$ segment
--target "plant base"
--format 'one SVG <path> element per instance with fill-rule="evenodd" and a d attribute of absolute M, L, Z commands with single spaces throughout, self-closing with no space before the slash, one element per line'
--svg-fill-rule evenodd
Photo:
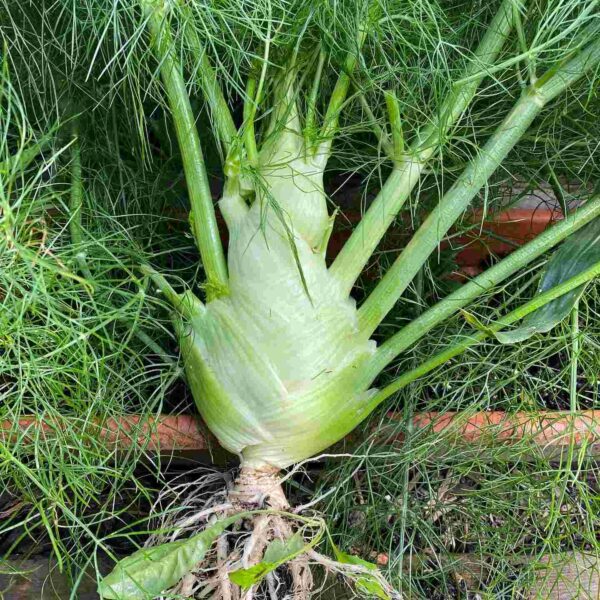
<path fill-rule="evenodd" d="M 318 517 L 304 519 L 291 508 L 281 485 L 278 470 L 266 467 L 261 469 L 242 468 L 233 483 L 227 490 L 219 490 L 207 497 L 204 489 L 207 479 L 180 487 L 177 491 L 177 498 L 168 500 L 171 506 L 180 503 L 194 508 L 193 512 L 186 512 L 185 516 L 163 521 L 160 528 L 171 532 L 167 539 L 155 537 L 147 545 L 184 538 L 219 520 L 245 513 L 236 524 L 222 533 L 202 562 L 182 579 L 167 595 L 190 599 L 209 598 L 217 600 L 308 600 L 320 594 L 328 583 L 328 575 L 340 576 L 348 583 L 356 582 L 363 578 L 374 578 L 390 592 L 389 598 L 397 597 L 382 577 L 363 565 L 336 561 L 314 550 L 310 542 L 309 528 L 305 524 L 307 520 L 319 521 Z M 277 539 L 283 548 L 294 538 L 296 544 L 300 535 L 305 537 L 303 550 L 269 570 L 258 582 L 243 588 L 230 579 L 233 572 L 266 566 L 265 550 Z M 204 496 L 201 503 L 194 503 L 194 488 Z M 312 571 L 319 568 L 319 586 L 315 585 Z M 218 474 L 212 473 L 208 476 L 214 485 Z"/>

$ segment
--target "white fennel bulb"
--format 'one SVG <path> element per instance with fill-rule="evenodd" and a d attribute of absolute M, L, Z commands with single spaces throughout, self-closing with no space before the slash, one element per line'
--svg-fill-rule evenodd
<path fill-rule="evenodd" d="M 325 249 L 331 228 L 323 185 L 323 172 L 326 160 L 321 156 L 307 153 L 301 137 L 289 125 L 261 150 L 259 169 L 261 181 L 254 203 L 249 208 L 237 190 L 227 192 L 219 203 L 230 234 L 228 253 L 229 293 L 200 307 L 180 332 L 187 376 L 203 418 L 225 448 L 240 455 L 245 464 L 256 467 L 265 464 L 283 468 L 317 453 L 343 437 L 364 418 L 368 383 L 363 366 L 375 351 L 375 343 L 358 335 L 356 302 L 342 292 L 341 287 L 328 271 L 325 260 Z"/>

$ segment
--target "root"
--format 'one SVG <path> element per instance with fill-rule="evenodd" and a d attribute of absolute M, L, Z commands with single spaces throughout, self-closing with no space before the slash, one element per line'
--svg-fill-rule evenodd
<path fill-rule="evenodd" d="M 214 547 L 194 569 L 173 590 L 179 597 L 190 599 L 211 598 L 217 600 L 311 600 L 315 591 L 312 569 L 317 566 L 328 574 L 345 577 L 357 581 L 361 576 L 375 578 L 386 591 L 390 588 L 382 577 L 365 566 L 338 562 L 310 549 L 267 573 L 262 580 L 244 590 L 231 581 L 230 574 L 240 569 L 249 569 L 264 560 L 265 551 L 273 540 L 288 541 L 300 531 L 311 536 L 311 528 L 319 526 L 305 524 L 301 517 L 294 517 L 282 488 L 277 470 L 268 466 L 258 469 L 242 468 L 233 486 L 224 493 L 222 485 L 210 496 L 202 486 L 208 481 L 214 482 L 216 477 L 214 473 L 200 479 L 196 483 L 177 486 L 175 497 L 165 504 L 170 516 L 159 525 L 168 535 L 154 536 L 152 543 L 171 541 L 193 534 L 208 524 L 237 514 L 268 509 L 275 512 L 259 512 L 243 518 L 218 538 Z"/>
<path fill-rule="evenodd" d="M 314 583 L 308 559 L 306 555 L 302 555 L 292 560 L 289 565 L 292 577 L 293 587 L 293 591 L 295 600 L 308 600 Z M 274 522 L 275 530 L 279 538 L 283 540 L 289 539 L 293 534 L 293 530 L 291 524 L 282 517 L 275 517 Z"/>
<path fill-rule="evenodd" d="M 217 541 L 217 569 L 219 584 L 219 588 L 221 595 L 221 600 L 233 600 L 232 587 L 228 577 L 226 561 L 228 552 L 228 545 L 226 536 L 222 535 Z"/>
<path fill-rule="evenodd" d="M 242 468 L 233 489 L 228 495 L 234 508 L 240 511 L 267 507 L 277 510 L 288 510 L 289 506 L 279 479 L 279 470 L 274 467 L 266 466 L 258 469 Z"/>
<path fill-rule="evenodd" d="M 246 569 L 260 562 L 264 550 L 269 540 L 268 536 L 271 517 L 268 515 L 259 515 L 254 521 L 252 534 L 246 543 L 244 549 L 242 560 L 243 567 Z"/>
<path fill-rule="evenodd" d="M 244 568 L 248 568 L 259 563 L 263 555 L 265 549 L 269 541 L 270 515 L 260 515 L 254 519 L 252 533 L 245 545 L 242 560 L 242 564 Z M 243 596 L 243 600 L 253 600 L 254 588 L 250 587 Z"/>

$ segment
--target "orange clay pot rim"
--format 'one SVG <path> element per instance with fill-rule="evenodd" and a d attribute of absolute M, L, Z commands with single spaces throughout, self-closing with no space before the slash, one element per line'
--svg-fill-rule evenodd
<path fill-rule="evenodd" d="M 573 443 L 577 446 L 600 443 L 600 410 L 587 410 L 574 413 L 568 411 L 508 412 L 501 411 L 425 412 L 415 414 L 412 418 L 413 428 L 452 436 L 465 444 L 486 443 L 496 443 L 507 444 L 525 441 L 537 446 L 563 447 Z M 56 430 L 80 426 L 89 435 L 120 448 L 126 448 L 137 444 L 149 451 L 166 452 L 189 450 L 200 451 L 208 449 L 216 444 L 195 415 L 126 415 L 90 422 L 68 417 L 24 417 L 17 420 L 0 420 L 0 444 L 9 441 L 30 444 L 35 438 L 52 439 Z M 402 434 L 390 432 L 392 425 L 395 431 L 403 417 L 401 413 L 388 413 L 390 425 L 381 427 L 381 437 L 386 437 L 386 431 L 401 442 Z"/>

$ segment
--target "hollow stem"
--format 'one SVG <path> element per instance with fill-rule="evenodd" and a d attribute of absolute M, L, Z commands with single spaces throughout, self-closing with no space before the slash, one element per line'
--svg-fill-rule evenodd
<path fill-rule="evenodd" d="M 469 165 L 421 226 L 396 260 L 378 285 L 359 310 L 359 327 L 365 337 L 369 337 L 396 302 L 421 267 L 468 205 L 508 153 L 526 131 L 541 109 L 540 103 L 536 97 L 527 93 L 520 100 L 480 153 Z"/>
<path fill-rule="evenodd" d="M 387 230 L 408 198 L 412 190 L 419 180 L 427 163 L 443 141 L 449 129 L 460 117 L 472 100 L 487 71 L 487 67 L 493 64 L 510 33 L 513 21 L 512 0 L 504 0 L 474 54 L 474 59 L 465 70 L 462 78 L 474 75 L 474 78 L 459 86 L 455 86 L 429 124 L 419 131 L 404 160 L 396 165 L 383 187 L 349 238 L 331 266 L 331 272 L 340 282 L 345 292 L 349 294 L 355 282 Z"/>
<path fill-rule="evenodd" d="M 362 47 L 365 41 L 367 33 L 367 28 L 363 25 L 360 29 L 357 39 L 357 44 L 356 51 L 348 54 L 329 101 L 319 138 L 326 140 L 321 145 L 320 152 L 329 157 L 333 140 L 338 128 L 340 114 L 345 102 L 352 79 L 352 74 L 356 67 Z"/>
<path fill-rule="evenodd" d="M 514 310 L 495 322 L 486 326 L 485 330 L 479 331 L 473 335 L 439 353 L 416 368 L 407 372 L 395 381 L 384 388 L 371 399 L 368 406 L 368 413 L 377 407 L 381 402 L 413 381 L 421 377 L 451 359 L 461 354 L 473 346 L 480 343 L 495 333 L 523 318 L 546 304 L 595 278 L 600 275 L 600 261 L 579 274 L 541 294 Z"/>
<path fill-rule="evenodd" d="M 386 155 L 393 161 L 395 160 L 394 148 L 388 137 L 388 136 L 384 129 L 378 124 L 377 119 L 366 99 L 365 95 L 361 92 L 358 97 L 362 107 L 369 121 L 371 127 Z"/>
<path fill-rule="evenodd" d="M 252 166 L 258 166 L 258 151 L 256 141 L 254 123 L 257 99 L 256 92 L 256 79 L 252 77 L 248 79 L 246 90 L 246 97 L 244 103 L 243 114 L 244 118 L 243 135 L 244 142 L 248 159 Z"/>
<path fill-rule="evenodd" d="M 319 54 L 316 70 L 314 75 L 310 93 L 308 97 L 304 133 L 307 145 L 312 144 L 316 133 L 316 104 L 321 82 L 322 74 L 326 58 L 326 53 L 321 47 Z"/>
<path fill-rule="evenodd" d="M 418 271 L 472 200 L 524 134 L 546 104 L 600 62 L 600 39 L 570 61 L 552 70 L 551 77 L 542 76 L 535 85 L 526 90 L 514 107 L 480 152 L 470 163 L 418 230 L 375 289 L 359 310 L 359 327 L 365 337 L 369 337 L 394 305 Z"/>
<path fill-rule="evenodd" d="M 226 295 L 228 278 L 224 254 L 221 242 L 203 155 L 194 117 L 181 68 L 173 50 L 173 43 L 168 21 L 157 3 L 152 0 L 146 0 L 142 4 L 145 10 L 153 48 L 160 66 L 160 70 L 174 122 L 178 142 L 182 158 L 191 206 L 190 218 L 192 231 L 201 255 L 202 262 L 207 278 L 207 289 L 211 290 L 214 297 Z"/>

